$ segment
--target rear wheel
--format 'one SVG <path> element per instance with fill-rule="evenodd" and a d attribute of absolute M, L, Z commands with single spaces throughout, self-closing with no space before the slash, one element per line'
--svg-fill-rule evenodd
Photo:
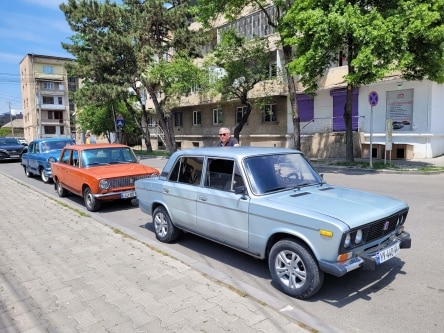
<path fill-rule="evenodd" d="M 27 166 L 24 166 L 24 170 L 25 174 L 28 178 L 32 178 L 33 176 L 33 174 L 25 167 Z"/>
<path fill-rule="evenodd" d="M 51 178 L 46 174 L 44 168 L 40 168 L 40 176 L 43 182 L 45 183 L 49 183 L 51 182 Z"/>
<path fill-rule="evenodd" d="M 160 206 L 154 210 L 153 217 L 153 222 L 155 234 L 157 239 L 162 242 L 169 243 L 174 241 L 180 236 L 181 230 L 174 226 L 168 213 L 164 207 Z"/>
<path fill-rule="evenodd" d="M 58 181 L 56 181 L 55 186 L 57 193 L 59 197 L 66 197 L 68 193 L 68 191 L 64 188 L 62 186 L 60 182 Z"/>
<path fill-rule="evenodd" d="M 83 192 L 84 196 L 83 197 L 85 205 L 88 211 L 89 211 L 93 212 L 99 210 L 101 206 L 101 202 L 95 198 L 90 188 L 88 187 L 86 187 Z"/>
<path fill-rule="evenodd" d="M 312 254 L 306 247 L 294 240 L 290 239 L 283 239 L 275 244 L 272 248 L 269 255 L 269 267 L 272 278 L 280 290 L 289 295 L 300 299 L 304 299 L 312 296 L 318 292 L 321 287 L 323 282 L 324 274 L 319 268 L 315 258 Z"/>

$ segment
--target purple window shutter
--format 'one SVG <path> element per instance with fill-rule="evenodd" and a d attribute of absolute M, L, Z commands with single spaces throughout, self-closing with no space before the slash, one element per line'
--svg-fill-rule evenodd
<path fill-rule="evenodd" d="M 302 122 L 306 122 L 310 121 L 314 119 L 314 100 L 310 95 L 304 94 L 298 94 L 297 93 L 296 98 L 300 120 Z"/>
<path fill-rule="evenodd" d="M 346 97 L 346 93 L 347 93 L 346 89 L 339 89 L 337 90 L 331 90 L 330 94 L 333 98 L 333 131 L 336 132 L 341 131 L 345 131 L 345 123 L 343 117 L 345 109 Z M 355 88 L 353 91 L 352 112 L 352 128 L 355 132 L 358 128 L 358 114 L 359 116 L 358 108 L 358 104 L 359 88 Z"/>

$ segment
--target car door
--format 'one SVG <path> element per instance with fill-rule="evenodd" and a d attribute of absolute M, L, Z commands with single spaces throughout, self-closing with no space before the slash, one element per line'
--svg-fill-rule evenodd
<path fill-rule="evenodd" d="M 71 149 L 65 149 L 62 154 L 61 158 L 59 162 L 59 170 L 58 174 L 59 180 L 63 186 L 70 191 L 74 193 L 81 194 L 82 190 L 81 188 L 83 184 L 80 177 L 80 172 L 78 162 L 78 151 Z"/>
<path fill-rule="evenodd" d="M 172 220 L 174 224 L 188 230 L 194 231 L 196 228 L 196 204 L 197 196 L 200 190 L 201 177 L 204 158 L 197 156 L 182 156 L 177 159 L 173 168 L 168 177 L 168 181 L 163 185 L 163 197 L 169 211 Z"/>
<path fill-rule="evenodd" d="M 200 233 L 208 237 L 235 247 L 243 249 L 248 249 L 249 243 L 248 229 L 249 223 L 249 214 L 248 214 L 250 198 L 244 195 L 235 193 L 234 189 L 239 186 L 244 186 L 245 183 L 236 162 L 230 159 L 208 158 L 206 168 L 204 185 L 197 197 L 197 227 Z"/>

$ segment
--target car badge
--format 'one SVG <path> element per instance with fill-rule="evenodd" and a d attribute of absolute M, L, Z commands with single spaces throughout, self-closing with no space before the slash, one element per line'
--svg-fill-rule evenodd
<path fill-rule="evenodd" d="M 130 184 L 133 184 L 134 183 L 134 179 L 132 178 L 130 178 Z"/>
<path fill-rule="evenodd" d="M 389 221 L 386 221 L 383 228 L 384 231 L 388 230 L 390 223 Z"/>

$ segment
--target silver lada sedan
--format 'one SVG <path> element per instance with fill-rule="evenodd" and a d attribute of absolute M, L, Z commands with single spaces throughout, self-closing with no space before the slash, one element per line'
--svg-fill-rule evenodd
<path fill-rule="evenodd" d="M 190 232 L 262 259 L 267 258 L 272 279 L 283 292 L 291 296 L 302 299 L 312 296 L 321 288 L 325 272 L 338 277 L 356 269 L 374 270 L 377 266 L 394 257 L 404 248 L 411 248 L 411 237 L 403 229 L 409 208 L 406 203 L 392 198 L 327 184 L 299 151 L 282 148 L 240 147 L 215 147 L 182 150 L 173 154 L 158 177 L 144 179 L 136 181 L 135 187 L 140 209 L 153 217 L 154 228 L 157 239 L 162 242 L 174 242 L 183 231 Z"/>

